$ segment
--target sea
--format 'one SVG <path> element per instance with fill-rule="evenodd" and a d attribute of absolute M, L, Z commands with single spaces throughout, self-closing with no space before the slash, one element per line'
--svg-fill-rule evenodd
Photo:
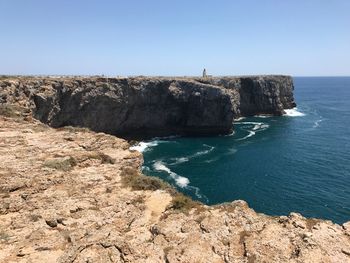
<path fill-rule="evenodd" d="M 286 215 L 294 211 L 308 217 L 327 219 L 340 224 L 350 220 L 350 77 L 294 77 L 295 90 L 294 95 L 298 108 L 287 110 L 285 116 L 273 117 L 258 116 L 238 119 L 234 123 L 234 131 L 231 135 L 211 137 L 179 137 L 157 138 L 143 142 L 131 148 L 143 152 L 144 157 L 143 174 L 160 177 L 184 193 L 206 204 L 211 205 L 234 201 L 238 199 L 245 200 L 255 211 L 275 216 Z"/>

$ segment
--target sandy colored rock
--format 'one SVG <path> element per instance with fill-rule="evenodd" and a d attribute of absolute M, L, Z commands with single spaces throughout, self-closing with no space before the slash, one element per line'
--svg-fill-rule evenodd
<path fill-rule="evenodd" d="M 243 201 L 237 201 L 227 204 L 208 207 L 201 205 L 187 211 L 181 212 L 169 208 L 174 194 L 163 189 L 154 191 L 146 190 L 134 191 L 122 184 L 123 173 L 134 170 L 137 177 L 142 163 L 142 154 L 129 151 L 129 145 L 125 140 L 101 133 L 71 127 L 56 129 L 50 128 L 34 120 L 26 120 L 22 117 L 0 117 L 0 262 L 170 262 L 246 262 L 318 262 L 350 263 L 350 249 L 349 222 L 341 226 L 328 221 L 305 218 L 295 212 L 288 216 L 274 217 L 256 213 Z"/>

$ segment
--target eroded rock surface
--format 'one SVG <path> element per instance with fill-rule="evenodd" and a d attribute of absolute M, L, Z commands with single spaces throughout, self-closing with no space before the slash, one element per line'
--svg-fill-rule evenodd
<path fill-rule="evenodd" d="M 29 113 L 2 111 L 8 118 L 0 115 L 0 262 L 170 262 L 300 262 L 350 262 L 350 222 L 341 226 L 328 221 L 313 219 L 307 219 L 294 212 L 288 216 L 272 217 L 257 213 L 250 209 L 244 201 L 237 201 L 227 204 L 210 207 L 198 204 L 185 210 L 175 209 L 172 205 L 174 194 L 167 190 L 132 190 L 122 183 L 133 170 L 136 176 L 141 176 L 138 171 L 142 162 L 142 155 L 129 151 L 129 144 L 124 140 L 108 135 L 70 127 L 58 129 L 51 128 L 32 119 Z M 153 182 L 150 187 L 158 185 Z"/>
<path fill-rule="evenodd" d="M 237 117 L 264 114 L 281 115 L 284 109 L 295 107 L 293 95 L 293 82 L 291 77 L 285 76 L 255 76 L 249 77 L 182 78 L 158 78 L 154 77 L 116 78 L 30 78 L 20 77 L 11 79 L 0 80 L 0 103 L 19 103 L 32 109 L 35 117 L 43 122 L 55 127 L 60 127 L 70 125 L 90 128 L 90 129 L 120 136 L 126 138 L 142 138 L 171 135 L 212 135 L 231 133 L 233 119 Z"/>

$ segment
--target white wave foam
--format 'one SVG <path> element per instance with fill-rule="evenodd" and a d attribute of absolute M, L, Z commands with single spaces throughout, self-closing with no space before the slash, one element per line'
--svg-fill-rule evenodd
<path fill-rule="evenodd" d="M 220 159 L 218 158 L 215 158 L 207 160 L 203 161 L 206 163 L 211 163 L 216 161 Z"/>
<path fill-rule="evenodd" d="M 254 126 L 250 129 L 252 130 L 249 130 L 245 128 L 242 128 L 247 131 L 248 131 L 248 135 L 247 135 L 244 137 L 237 139 L 238 141 L 247 139 L 248 138 L 253 136 L 258 132 L 266 130 L 268 127 L 269 129 L 269 125 L 264 123 L 264 122 L 247 121 L 245 122 L 238 122 L 235 124 L 243 125 L 247 125 Z"/>
<path fill-rule="evenodd" d="M 270 126 L 267 124 L 256 124 L 255 126 L 254 124 L 253 131 L 261 131 L 265 130 Z"/>
<path fill-rule="evenodd" d="M 204 200 L 206 202 L 210 201 L 209 200 L 206 196 L 200 193 L 200 189 L 198 187 L 190 186 L 189 185 L 188 189 L 194 190 L 195 194 L 197 197 L 198 198 L 201 200 Z"/>
<path fill-rule="evenodd" d="M 232 148 L 228 149 L 228 150 L 226 154 L 227 155 L 235 154 L 237 151 L 237 149 L 235 148 Z"/>
<path fill-rule="evenodd" d="M 187 186 L 189 183 L 189 179 L 185 177 L 179 175 L 172 171 L 167 167 L 166 167 L 162 161 L 156 161 L 153 165 L 154 169 L 158 171 L 163 171 L 169 174 L 172 179 L 174 179 L 177 185 L 183 188 Z"/>
<path fill-rule="evenodd" d="M 154 169 L 158 171 L 163 171 L 169 174 L 171 178 L 175 180 L 175 182 L 179 187 L 184 188 L 191 190 L 193 190 L 195 194 L 200 200 L 204 200 L 207 202 L 208 202 L 208 198 L 200 193 L 200 189 L 197 187 L 192 186 L 188 186 L 188 185 L 190 182 L 188 178 L 181 176 L 172 171 L 161 161 L 156 161 L 153 165 Z"/>
<path fill-rule="evenodd" d="M 233 131 L 229 134 L 224 135 L 222 136 L 227 137 L 234 136 L 235 135 L 235 131 Z"/>
<path fill-rule="evenodd" d="M 150 171 L 150 168 L 147 166 L 142 166 L 141 169 L 143 171 Z"/>
<path fill-rule="evenodd" d="M 320 120 L 315 121 L 313 127 L 311 128 L 316 128 L 320 126 L 320 123 L 324 120 L 322 119 L 318 119 Z"/>
<path fill-rule="evenodd" d="M 223 157 L 225 156 L 234 155 L 237 151 L 237 149 L 233 148 L 229 149 L 224 153 L 219 155 L 216 155 L 216 157 L 205 160 L 203 161 L 206 163 L 210 163 L 215 162 L 219 160 Z"/>
<path fill-rule="evenodd" d="M 233 120 L 236 122 L 236 121 L 240 121 L 246 118 L 244 117 L 239 117 Z"/>
<path fill-rule="evenodd" d="M 249 131 L 249 134 L 242 138 L 236 140 L 239 140 L 237 141 L 244 140 L 255 135 L 256 133 L 253 131 Z"/>
<path fill-rule="evenodd" d="M 212 151 L 215 147 L 208 145 L 204 144 L 202 145 L 210 148 L 208 150 L 200 151 L 197 152 L 192 155 L 191 154 L 188 158 L 198 157 L 199 156 L 207 154 Z"/>
<path fill-rule="evenodd" d="M 261 125 L 260 124 L 256 124 L 255 126 L 254 124 L 253 131 L 259 130 L 257 129 L 260 129 Z"/>
<path fill-rule="evenodd" d="M 207 154 L 212 151 L 215 147 L 209 145 L 203 144 L 203 146 L 208 147 L 210 148 L 207 150 L 199 151 L 191 155 L 181 157 L 173 158 L 169 159 L 174 162 L 170 163 L 168 164 L 170 165 L 175 165 L 187 162 L 191 159 L 194 158 Z"/>
<path fill-rule="evenodd" d="M 151 142 L 141 142 L 136 145 L 130 147 L 129 149 L 133 151 L 143 152 L 147 150 L 148 147 L 153 147 L 158 145 L 158 141 L 155 141 Z"/>
<path fill-rule="evenodd" d="M 258 132 L 263 131 L 270 127 L 269 126 L 269 125 L 262 122 L 240 122 L 236 124 L 250 125 L 254 125 L 252 129 L 247 131 L 250 133 L 244 137 L 236 140 L 244 140 L 255 135 L 257 131 Z"/>
<path fill-rule="evenodd" d="M 261 125 L 265 123 L 262 122 L 239 122 L 236 124 L 242 124 L 257 125 Z"/>
<path fill-rule="evenodd" d="M 175 165 L 180 164 L 186 162 L 190 161 L 189 160 L 189 158 L 187 157 L 181 157 L 177 158 L 173 158 L 170 160 L 174 160 L 173 164 L 172 162 L 171 165 Z"/>
<path fill-rule="evenodd" d="M 274 116 L 270 115 L 254 115 L 254 117 L 259 118 L 270 118 Z"/>
<path fill-rule="evenodd" d="M 297 108 L 292 108 L 294 109 L 284 109 L 284 113 L 285 112 L 284 116 L 294 117 L 298 117 L 305 116 L 305 114 L 297 110 Z"/>

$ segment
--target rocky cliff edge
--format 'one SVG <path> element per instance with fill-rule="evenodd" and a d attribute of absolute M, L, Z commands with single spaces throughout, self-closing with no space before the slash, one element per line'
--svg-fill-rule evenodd
<path fill-rule="evenodd" d="M 340 225 L 324 220 L 305 218 L 295 212 L 285 216 L 274 217 L 256 213 L 243 200 L 215 206 L 207 206 L 197 203 L 178 193 L 159 179 L 143 176 L 140 172 L 142 157 L 139 153 L 130 151 L 128 141 L 103 133 L 97 133 L 81 128 L 69 127 L 54 129 L 33 119 L 28 108 L 6 104 L 0 106 L 0 262 L 155 262 L 218 262 L 316 262 L 350 262 L 350 222 Z"/>
<path fill-rule="evenodd" d="M 259 114 L 279 115 L 283 114 L 283 110 L 295 107 L 293 95 L 293 82 L 290 76 L 251 76 L 249 77 L 177 78 L 145 77 L 123 78 L 75 77 L 68 78 L 20 77 L 0 80 L 0 103 L 18 103 L 31 109 L 35 117 L 41 121 L 53 127 L 74 126 L 86 127 L 98 132 L 103 132 L 131 139 L 143 139 L 157 136 L 180 135 L 210 135 L 227 134 L 232 132 L 234 118 Z"/>

